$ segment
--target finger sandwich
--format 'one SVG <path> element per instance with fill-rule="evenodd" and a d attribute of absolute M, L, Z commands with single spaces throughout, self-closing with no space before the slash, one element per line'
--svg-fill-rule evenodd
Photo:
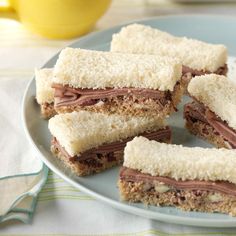
<path fill-rule="evenodd" d="M 161 56 L 167 56 L 179 59 L 183 65 L 183 75 L 182 79 L 186 87 L 193 76 L 214 73 L 224 75 L 227 73 L 227 50 L 225 46 L 220 44 L 211 44 L 190 38 L 182 37 L 177 37 L 165 32 L 149 26 L 138 24 L 131 24 L 121 29 L 121 31 L 113 35 L 111 46 L 111 52 L 134 53 L 154 54 Z"/>
<path fill-rule="evenodd" d="M 123 115 L 144 116 L 153 116 L 163 118 L 175 111 L 176 107 L 180 100 L 183 93 L 183 89 L 180 82 L 181 74 L 181 64 L 170 58 L 148 55 L 125 54 L 69 48 L 62 50 L 56 63 L 54 70 L 53 88 L 55 89 L 55 110 L 60 113 L 84 110 L 106 113 L 110 114 L 115 113 Z"/>
<path fill-rule="evenodd" d="M 38 70 L 38 69 L 35 70 L 36 90 L 36 100 L 37 102 L 40 106 L 41 110 L 41 114 L 43 118 L 47 119 L 55 115 L 56 113 L 56 111 L 54 109 L 54 89 L 50 86 L 52 85 L 53 73 L 53 69 L 46 68 Z"/>
<path fill-rule="evenodd" d="M 62 160 L 75 174 L 82 176 L 100 172 L 111 167 L 119 164 L 123 162 L 123 150 L 127 141 L 130 141 L 135 135 L 144 135 L 145 137 L 163 142 L 170 142 L 171 138 L 171 129 L 165 124 L 163 120 L 158 120 L 155 118 L 139 117 L 123 116 L 114 114 L 110 115 L 86 111 L 72 112 L 73 113 L 58 114 L 49 120 L 49 129 L 53 137 L 52 142 L 51 150 L 55 156 Z"/>
<path fill-rule="evenodd" d="M 128 142 L 124 151 L 124 162 L 119 175 L 119 180 L 118 184 L 122 201 L 139 202 L 159 206 L 173 206 L 186 211 L 219 212 L 236 216 L 236 153 L 234 150 L 196 147 L 192 148 L 179 145 L 172 145 L 149 140 L 144 137 L 135 137 L 132 141 Z"/>
<path fill-rule="evenodd" d="M 192 79 L 188 86 L 188 92 L 194 101 L 185 105 L 184 110 L 184 116 L 186 120 L 186 127 L 191 133 L 200 137 L 213 144 L 217 147 L 222 147 L 236 149 L 236 84 L 225 77 L 217 75 L 211 74 L 212 75 L 207 75 L 196 77 Z"/>

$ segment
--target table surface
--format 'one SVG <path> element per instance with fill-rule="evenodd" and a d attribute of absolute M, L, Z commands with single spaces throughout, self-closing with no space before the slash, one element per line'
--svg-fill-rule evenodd
<path fill-rule="evenodd" d="M 50 40 L 46 39 L 27 31 L 20 23 L 12 20 L 4 19 L 0 17 L 0 56 L 1 60 L 0 67 L 0 78 L 31 79 L 34 73 L 34 68 L 39 68 L 52 56 L 61 49 L 78 39 L 66 40 Z M 104 16 L 99 20 L 94 28 L 94 31 L 105 29 L 124 22 L 170 14 L 217 14 L 236 15 L 236 3 L 226 3 L 214 4 L 212 3 L 180 4 L 173 1 L 163 0 L 114 0 L 110 8 Z M 45 217 L 51 219 L 64 216 L 58 216 L 58 212 L 51 209 L 56 207 L 61 199 L 73 199 L 77 201 L 89 201 L 95 211 L 104 211 L 109 207 L 97 202 L 92 198 L 75 189 L 66 183 L 61 179 L 52 173 L 50 173 L 47 183 L 39 196 L 38 203 L 33 221 L 29 231 L 29 226 L 18 222 L 6 222 L 0 226 L 0 234 L 9 235 L 17 235 L 26 233 L 30 235 L 41 235 L 40 232 L 44 232 L 40 223 L 40 218 Z M 110 214 L 110 219 L 115 219 L 113 215 L 124 219 L 120 223 L 128 221 L 137 223 L 136 227 L 124 229 L 121 234 L 116 231 L 112 231 L 112 225 L 107 226 L 108 231 L 101 229 L 100 234 L 113 235 L 134 235 L 133 231 L 137 235 L 173 235 L 168 233 L 164 232 L 165 227 L 152 223 L 148 224 L 142 229 L 137 226 L 143 219 L 139 217 L 130 215 L 114 210 Z M 56 235 L 55 227 L 51 227 L 55 230 L 51 232 L 47 231 L 47 235 L 51 234 Z M 235 230 L 234 232 L 229 230 L 227 234 L 236 235 Z M 91 223 L 94 223 L 96 219 L 91 216 Z M 86 232 L 87 225 L 80 231 Z M 62 233 L 68 231 L 60 231 L 62 235 L 70 235 Z M 50 228 L 50 224 L 44 227 Z M 216 232 L 217 235 L 224 235 L 219 233 Z M 39 232 L 34 234 L 29 232 Z M 173 226 L 168 225 L 169 229 Z M 206 233 L 211 231 L 205 230 Z M 203 233 L 198 234 L 203 236 Z"/>

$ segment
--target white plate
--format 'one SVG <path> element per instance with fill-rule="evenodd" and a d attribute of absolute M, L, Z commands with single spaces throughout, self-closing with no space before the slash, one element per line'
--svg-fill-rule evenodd
<path fill-rule="evenodd" d="M 154 219 L 173 223 L 200 226 L 231 227 L 236 225 L 236 218 L 221 214 L 213 214 L 194 212 L 184 212 L 175 208 L 169 207 L 147 207 L 140 204 L 130 204 L 120 201 L 117 186 L 118 172 L 118 168 L 113 168 L 102 173 L 87 177 L 78 177 L 73 175 L 69 170 L 65 169 L 62 163 L 52 156 L 50 149 L 50 141 L 51 137 L 47 127 L 47 121 L 40 118 L 40 110 L 35 101 L 35 83 L 34 78 L 29 84 L 26 89 L 23 102 L 23 123 L 27 136 L 37 152 L 39 156 L 46 165 L 65 180 L 77 188 L 112 206 L 127 212 Z M 158 18 L 141 22 L 170 32 L 179 35 L 184 35 L 199 38 L 206 41 L 213 42 L 220 42 L 224 43 L 230 48 L 230 52 L 236 54 L 236 50 L 234 41 L 235 37 L 235 33 L 229 28 L 236 25 L 236 19 L 232 18 L 200 16 L 194 16 L 176 17 L 170 17 Z M 184 128 L 184 122 L 182 118 L 182 112 L 183 102 L 179 107 L 179 111 L 171 117 L 170 124 L 173 129 L 173 142 L 177 144 L 182 144 L 186 146 L 199 146 L 206 147 L 211 145 L 189 134 Z M 87 36 L 70 46 L 74 47 L 87 48 L 101 50 L 109 50 L 109 44 L 113 33 L 120 30 L 120 26 L 105 31 L 94 33 Z M 44 67 L 52 67 L 56 63 L 57 55 L 46 63 Z M 215 29 L 215 24 L 221 30 L 220 34 Z M 230 67 L 232 70 L 233 61 L 232 59 Z M 184 102 L 189 99 L 185 97 Z"/>

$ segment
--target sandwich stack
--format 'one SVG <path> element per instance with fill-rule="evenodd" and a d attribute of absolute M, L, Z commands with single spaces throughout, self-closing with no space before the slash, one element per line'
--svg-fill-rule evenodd
<path fill-rule="evenodd" d="M 85 110 L 110 114 L 115 113 L 123 115 L 142 116 L 154 116 L 162 119 L 174 111 L 181 98 L 183 91 L 180 81 L 181 75 L 181 64 L 170 58 L 150 55 L 144 55 L 126 54 L 96 51 L 70 48 L 65 48 L 60 54 L 54 69 L 54 80 L 53 87 L 55 90 L 55 108 L 58 113 Z"/>
<path fill-rule="evenodd" d="M 183 66 L 183 74 L 182 79 L 186 89 L 191 78 L 197 75 L 200 75 L 213 73 L 222 75 L 226 75 L 227 71 L 227 48 L 223 45 L 211 44 L 194 39 L 183 37 L 177 37 L 165 32 L 152 28 L 149 26 L 138 24 L 133 24 L 123 27 L 119 33 L 113 35 L 111 46 L 111 52 L 132 53 L 153 54 L 161 56 L 166 56 L 179 59 L 179 60 Z"/>
<path fill-rule="evenodd" d="M 170 143 L 171 137 L 171 129 L 165 124 L 163 120 L 158 120 L 154 118 L 140 117 L 123 116 L 115 114 L 110 115 L 101 113 L 97 113 L 86 111 L 75 112 L 60 114 L 55 116 L 49 120 L 49 129 L 53 137 L 51 149 L 54 155 L 60 159 L 77 175 L 82 176 L 100 172 L 113 166 L 121 164 L 123 161 L 123 151 L 127 142 L 137 135 L 141 135 L 157 141 Z"/>
<path fill-rule="evenodd" d="M 82 176 L 100 172 L 123 162 L 123 151 L 126 143 L 136 136 L 139 135 L 162 142 L 171 143 L 171 131 L 164 121 L 166 117 L 176 110 L 176 108 L 181 99 L 183 92 L 183 87 L 181 83 L 182 65 L 177 61 L 167 57 L 161 57 L 154 55 L 146 55 L 126 54 L 79 49 L 65 48 L 60 54 L 53 71 L 53 81 L 51 85 L 54 90 L 54 109 L 59 114 L 49 120 L 49 129 L 53 137 L 51 150 L 53 154 L 64 162 L 66 166 L 70 167 L 75 174 Z"/>
<path fill-rule="evenodd" d="M 122 199 L 131 202 L 142 202 L 146 204 L 166 206 L 174 206 L 186 211 L 220 212 L 236 216 L 236 152 L 233 150 L 195 147 L 195 148 L 184 147 L 180 145 L 167 144 L 149 140 L 143 137 L 136 137 L 130 142 L 128 142 L 124 152 L 124 163 L 121 169 L 118 183 Z"/>
<path fill-rule="evenodd" d="M 215 75 L 210 75 L 196 77 L 190 81 L 188 88 L 189 95 L 194 99 L 194 101 L 185 105 L 184 110 L 184 116 L 186 120 L 186 127 L 191 133 L 200 137 L 211 143 L 217 147 L 223 147 L 232 149 L 236 149 L 236 84 L 231 81 L 223 76 Z"/>

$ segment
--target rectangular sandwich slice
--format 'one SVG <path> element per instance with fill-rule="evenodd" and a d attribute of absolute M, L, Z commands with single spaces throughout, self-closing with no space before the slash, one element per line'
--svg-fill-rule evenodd
<path fill-rule="evenodd" d="M 214 73 L 224 75 L 227 73 L 227 50 L 224 45 L 207 43 L 194 39 L 183 37 L 177 37 L 149 26 L 138 24 L 131 24 L 121 29 L 121 31 L 113 35 L 111 46 L 111 52 L 134 53 L 154 54 L 161 56 L 167 56 L 179 59 L 183 65 L 183 75 L 182 79 L 186 87 L 193 76 Z"/>
<path fill-rule="evenodd" d="M 40 106 L 41 110 L 41 114 L 43 118 L 47 119 L 55 115 L 56 113 L 54 109 L 54 89 L 50 86 L 52 85 L 53 73 L 53 69 L 43 68 L 45 69 L 36 70 L 38 69 L 35 70 L 36 90 L 36 100 L 37 102 Z"/>
<path fill-rule="evenodd" d="M 171 130 L 162 120 L 158 120 L 155 118 L 139 117 L 123 116 L 114 114 L 110 115 L 85 111 L 79 111 L 81 112 L 76 112 L 61 114 L 55 116 L 49 120 L 49 129 L 53 137 L 51 149 L 55 156 L 64 161 L 65 165 L 71 168 L 74 173 L 80 176 L 88 175 L 94 173 L 100 172 L 106 169 L 119 164 L 123 162 L 123 150 L 127 141 L 130 141 L 135 135 L 143 135 L 148 138 L 164 142 L 170 142 L 171 138 Z"/>
<path fill-rule="evenodd" d="M 172 145 L 149 140 L 144 137 L 136 137 L 126 145 L 124 152 L 124 164 L 120 171 L 118 184 L 122 200 L 133 202 L 139 202 L 159 206 L 173 206 L 186 211 L 219 212 L 236 216 L 236 153 L 234 150 L 209 148 L 207 149 L 196 147 L 192 148 L 179 145 Z"/>
<path fill-rule="evenodd" d="M 60 113 L 84 110 L 106 113 L 110 114 L 114 113 L 137 116 L 153 116 L 162 118 L 174 111 L 181 98 L 183 91 L 180 81 L 181 75 L 181 65 L 175 60 L 169 58 L 150 55 L 139 55 L 115 53 L 69 48 L 62 50 L 56 63 L 54 70 L 54 81 L 53 88 L 55 88 L 55 110 Z"/>
<path fill-rule="evenodd" d="M 184 116 L 186 120 L 186 126 L 191 133 L 200 137 L 217 146 L 218 147 L 222 147 L 236 149 L 236 84 L 228 79 L 226 77 L 212 74 L 193 78 L 189 84 L 188 89 L 189 94 L 194 100 L 194 101 L 185 105 L 184 110 Z"/>

